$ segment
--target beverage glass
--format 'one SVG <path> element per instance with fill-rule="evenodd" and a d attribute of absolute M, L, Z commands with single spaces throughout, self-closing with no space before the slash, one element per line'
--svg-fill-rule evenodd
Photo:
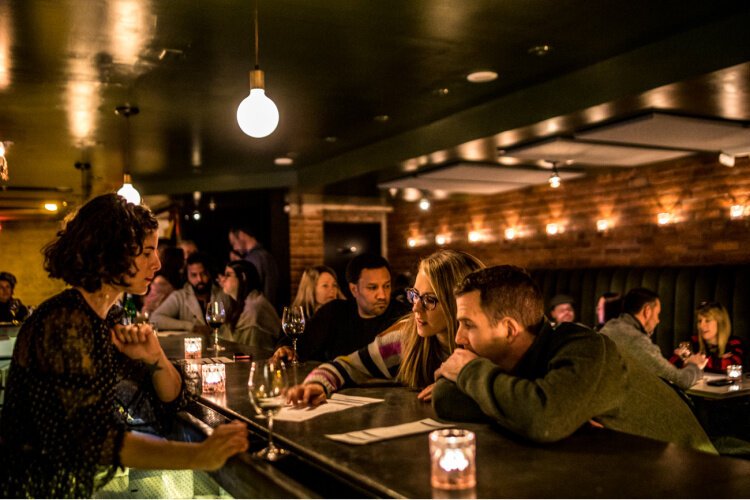
<path fill-rule="evenodd" d="M 289 386 L 289 380 L 285 364 L 280 361 L 267 360 L 252 362 L 248 382 L 248 395 L 252 406 L 257 414 L 265 416 L 268 422 L 268 446 L 256 453 L 257 457 L 270 461 L 275 461 L 288 454 L 286 450 L 276 447 L 273 442 L 273 416 L 279 412 L 286 403 L 286 392 Z"/>
<path fill-rule="evenodd" d="M 285 306 L 283 310 L 282 319 L 282 327 L 286 335 L 287 335 L 292 339 L 294 355 L 293 365 L 298 365 L 297 354 L 297 341 L 300 335 L 304 332 L 305 324 L 305 318 L 303 308 L 300 306 Z"/>
<path fill-rule="evenodd" d="M 429 445 L 431 460 L 431 484 L 433 488 L 443 490 L 464 490 L 476 487 L 476 448 L 475 433 L 462 429 L 442 429 L 431 432 L 429 436 Z"/>
<path fill-rule="evenodd" d="M 184 339 L 184 343 L 185 359 L 200 359 L 202 356 L 202 337 L 189 337 Z"/>
<path fill-rule="evenodd" d="M 732 382 L 737 383 L 741 381 L 743 368 L 742 365 L 736 364 L 727 366 L 726 372 L 727 376 Z"/>
<path fill-rule="evenodd" d="M 219 345 L 219 330 L 221 326 L 225 321 L 226 315 L 223 303 L 219 300 L 212 300 L 207 306 L 205 317 L 207 323 L 213 330 L 213 345 L 211 348 L 218 352 L 226 349 L 223 346 Z"/>
<path fill-rule="evenodd" d="M 685 341 L 679 343 L 680 356 L 682 359 L 684 361 L 692 355 L 692 349 L 691 342 Z"/>

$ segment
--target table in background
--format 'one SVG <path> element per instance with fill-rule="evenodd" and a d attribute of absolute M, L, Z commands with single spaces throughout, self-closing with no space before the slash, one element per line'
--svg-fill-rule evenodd
<path fill-rule="evenodd" d="M 524 442 L 492 424 L 458 424 L 477 433 L 477 487 L 473 493 L 479 498 L 526 497 L 750 497 L 750 461 L 708 455 L 669 444 L 611 431 L 587 428 L 560 442 L 543 445 Z M 384 402 L 324 415 L 299 423 L 274 421 L 275 440 L 293 453 L 290 457 L 274 464 L 265 463 L 246 453 L 231 460 L 215 476 L 222 486 L 235 496 L 251 496 L 259 493 L 253 483 L 266 479 L 262 496 L 285 496 L 430 498 L 437 494 L 431 490 L 427 433 L 359 446 L 344 444 L 327 439 L 324 435 L 398 424 L 435 416 L 431 406 L 416 400 L 417 392 L 401 387 L 364 387 L 345 390 L 345 394 L 381 398 Z M 201 396 L 191 410 L 192 415 L 213 426 L 230 419 L 240 419 L 247 422 L 251 431 L 251 451 L 261 449 L 266 431 L 265 419 L 256 418 L 248 399 L 246 386 L 250 363 L 227 363 L 227 388 L 224 394 Z M 297 368 L 296 377 L 300 381 L 316 364 L 306 363 Z M 162 339 L 167 352 L 178 349 L 174 340 Z M 230 354 L 233 348 L 248 349 L 228 342 Z"/>

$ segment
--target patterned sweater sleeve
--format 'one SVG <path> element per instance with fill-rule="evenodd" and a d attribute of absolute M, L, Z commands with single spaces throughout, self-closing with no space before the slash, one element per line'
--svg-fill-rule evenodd
<path fill-rule="evenodd" d="M 318 383 L 323 386 L 328 396 L 346 386 L 357 385 L 374 378 L 392 380 L 397 373 L 402 359 L 402 342 L 404 333 L 400 330 L 392 330 L 378 336 L 370 344 L 355 352 L 348 355 L 339 356 L 330 362 L 322 364 L 311 372 L 306 378 L 304 383 Z"/>

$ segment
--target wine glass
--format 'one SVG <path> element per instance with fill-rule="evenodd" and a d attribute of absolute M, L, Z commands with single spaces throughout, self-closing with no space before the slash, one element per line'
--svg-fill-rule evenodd
<path fill-rule="evenodd" d="M 692 355 L 692 351 L 691 342 L 685 341 L 679 343 L 680 356 L 682 359 L 684 361 Z"/>
<path fill-rule="evenodd" d="M 268 446 L 256 453 L 257 457 L 271 461 L 275 461 L 288 454 L 287 450 L 276 447 L 273 442 L 273 416 L 279 412 L 286 403 L 286 391 L 289 386 L 289 381 L 286 367 L 282 361 L 265 360 L 252 362 L 248 382 L 248 393 L 250 401 L 257 414 L 265 416 L 268 421 Z"/>
<path fill-rule="evenodd" d="M 225 350 L 225 347 L 219 345 L 219 330 L 221 326 L 225 321 L 226 315 L 223 303 L 221 300 L 212 300 L 207 306 L 205 317 L 208 325 L 213 329 L 213 344 L 212 349 L 219 351 Z"/>
<path fill-rule="evenodd" d="M 285 306 L 283 310 L 282 319 L 282 327 L 285 333 L 292 339 L 294 355 L 293 365 L 298 365 L 297 354 L 297 341 L 299 337 L 303 332 L 305 327 L 305 318 L 302 306 Z"/>

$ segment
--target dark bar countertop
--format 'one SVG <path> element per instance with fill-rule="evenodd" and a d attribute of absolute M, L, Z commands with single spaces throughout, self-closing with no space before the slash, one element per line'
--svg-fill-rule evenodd
<path fill-rule="evenodd" d="M 526 497 L 603 497 L 607 498 L 670 497 L 750 497 L 750 461 L 709 455 L 661 442 L 601 429 L 586 428 L 557 443 L 540 445 L 528 442 L 512 435 L 495 425 L 455 423 L 457 427 L 469 428 L 477 434 L 477 487 L 464 495 L 481 498 Z M 362 445 L 349 445 L 328 439 L 324 435 L 399 424 L 436 416 L 430 405 L 416 400 L 417 392 L 401 387 L 374 386 L 348 389 L 341 393 L 385 399 L 383 402 L 323 415 L 303 422 L 274 421 L 274 436 L 278 444 L 293 452 L 293 456 L 271 465 L 247 454 L 232 460 L 225 467 L 235 475 L 244 468 L 254 469 L 247 480 L 262 476 L 274 484 L 287 486 L 278 490 L 278 496 L 340 496 L 429 498 L 442 495 L 431 489 L 427 433 Z M 246 422 L 256 438 L 251 440 L 251 450 L 262 448 L 266 427 L 265 418 L 256 417 L 248 399 L 246 386 L 250 362 L 227 363 L 227 389 L 225 394 L 200 396 L 192 414 L 210 425 L 226 419 L 239 418 Z M 173 359 L 183 358 L 182 335 L 160 338 L 168 356 Z M 229 348 L 220 355 L 231 359 L 234 352 L 243 351 L 260 360 L 269 354 L 224 341 Z M 225 488 L 238 497 L 253 490 L 242 489 L 236 479 L 224 472 Z M 301 380 L 315 365 L 307 363 L 299 367 L 297 377 Z M 270 497 L 273 491 L 266 489 L 261 492 Z M 204 357 L 214 352 L 204 350 Z"/>

